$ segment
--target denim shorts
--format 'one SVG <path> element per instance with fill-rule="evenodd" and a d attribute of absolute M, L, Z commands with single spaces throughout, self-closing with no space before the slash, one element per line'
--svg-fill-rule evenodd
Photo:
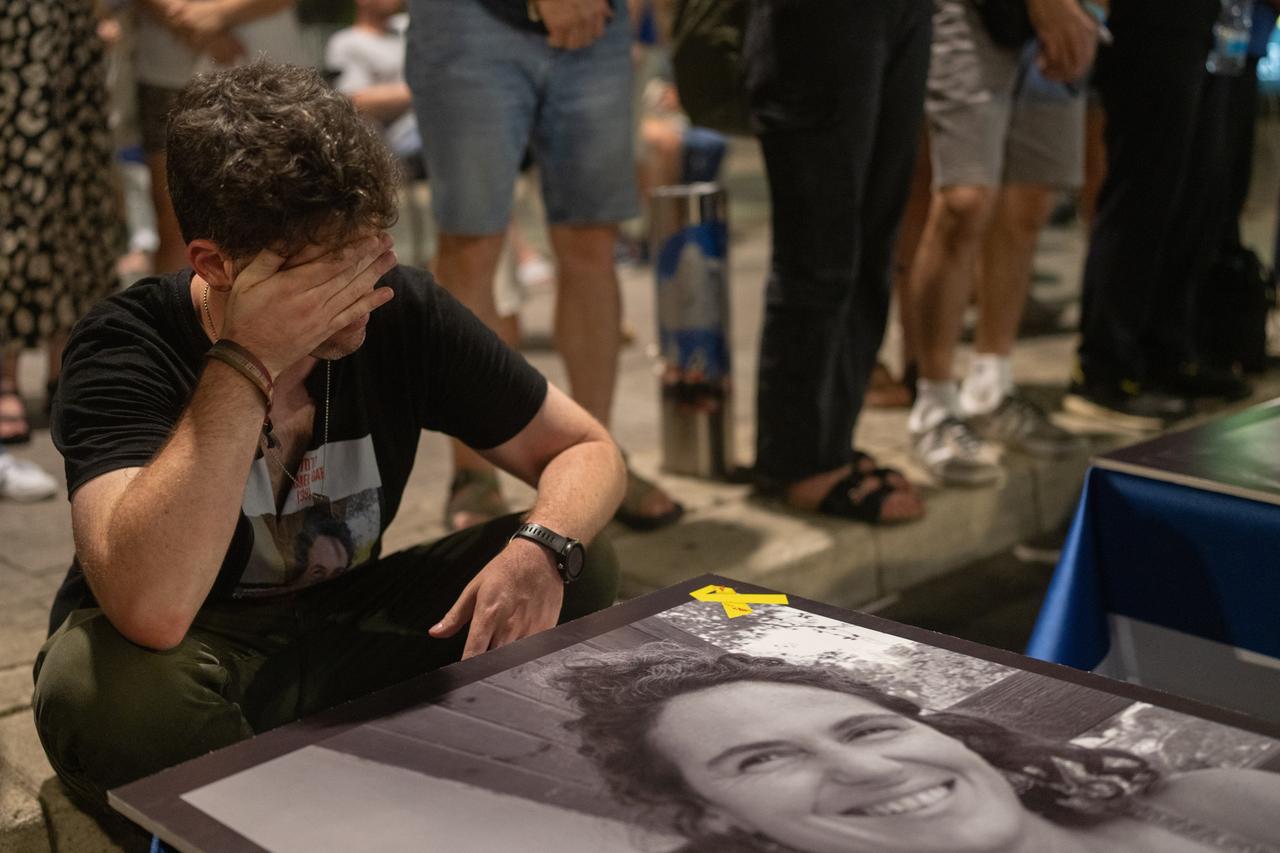
<path fill-rule="evenodd" d="M 531 152 L 540 172 L 545 207 L 549 224 L 603 224 L 620 222 L 637 214 L 632 128 L 630 35 L 625 3 L 619 2 L 602 38 L 584 48 L 572 51 L 549 47 L 546 34 L 518 28 L 493 17 L 478 0 L 410 0 L 411 21 L 408 33 L 406 72 L 418 118 L 436 218 L 442 233 L 485 236 L 503 232 L 508 224 L 514 182 L 524 153 Z"/>

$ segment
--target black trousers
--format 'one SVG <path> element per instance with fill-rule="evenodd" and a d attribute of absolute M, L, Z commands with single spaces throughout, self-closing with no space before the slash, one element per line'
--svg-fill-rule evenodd
<path fill-rule="evenodd" d="M 1205 62 L 1209 45 L 1208 31 L 1139 29 L 1115 30 L 1115 46 L 1100 53 L 1095 80 L 1106 112 L 1107 174 L 1099 198 L 1085 265 L 1079 359 L 1088 381 L 1142 380 L 1191 356 L 1190 307 L 1195 280 L 1185 267 L 1186 254 L 1178 246 L 1204 247 L 1217 241 L 1195 228 L 1197 197 L 1204 189 L 1188 179 L 1198 128 L 1204 102 Z"/>
<path fill-rule="evenodd" d="M 896 233 L 909 188 L 921 124 L 930 47 L 932 3 L 927 0 L 886 0 L 807 4 L 777 0 L 753 17 L 752 28 L 773 27 L 774 33 L 749 33 L 748 45 L 774 42 L 791 49 L 763 50 L 748 59 L 748 80 L 758 81 L 751 106 L 758 124 L 772 202 L 772 257 L 767 286 L 758 373 L 756 473 L 763 482 L 783 485 L 851 462 L 852 435 L 874 359 L 882 341 L 890 299 L 890 266 Z M 807 58 L 794 44 L 812 49 Z M 815 66 L 825 79 L 814 81 Z"/>

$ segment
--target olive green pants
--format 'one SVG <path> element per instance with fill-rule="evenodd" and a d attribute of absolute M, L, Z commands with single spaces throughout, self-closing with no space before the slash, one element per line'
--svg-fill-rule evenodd
<path fill-rule="evenodd" d="M 522 519 L 514 514 L 381 559 L 375 564 L 299 593 L 267 600 L 210 602 L 201 609 L 181 645 L 161 652 L 138 646 L 119 634 L 99 608 L 74 610 L 41 649 L 35 664 L 34 709 L 37 729 L 48 758 L 63 782 L 88 803 L 105 803 L 105 791 L 299 718 L 459 660 L 467 629 L 448 640 L 432 639 L 426 631 L 447 612 L 471 578 L 503 547 Z M 611 606 L 617 591 L 617 564 L 611 547 L 601 539 L 589 548 L 583 578 L 566 588 L 561 622 Z"/>

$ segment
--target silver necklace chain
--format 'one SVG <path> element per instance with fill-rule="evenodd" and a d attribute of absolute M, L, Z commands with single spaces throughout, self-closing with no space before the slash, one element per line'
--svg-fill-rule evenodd
<path fill-rule="evenodd" d="M 272 432 L 271 422 L 269 416 L 264 421 L 260 442 L 265 455 L 272 460 L 294 485 L 300 493 L 304 488 L 294 474 L 290 472 L 274 448 L 279 444 Z M 322 456 L 321 468 L 327 477 L 327 451 L 329 440 L 331 374 L 332 361 L 326 360 Z M 220 339 L 212 318 L 209 301 L 209 284 L 205 283 L 202 298 L 204 313 L 215 343 Z M 329 501 L 323 492 L 312 489 L 313 502 L 328 505 Z"/>

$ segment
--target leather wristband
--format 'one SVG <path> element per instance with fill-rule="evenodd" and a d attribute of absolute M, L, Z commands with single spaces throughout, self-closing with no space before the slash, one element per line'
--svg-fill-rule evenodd
<path fill-rule="evenodd" d="M 228 365 L 247 378 L 264 396 L 268 411 L 270 411 L 273 399 L 274 384 L 269 372 L 263 363 L 247 349 L 231 340 L 219 339 L 206 352 L 206 357 L 218 360 Z"/>

